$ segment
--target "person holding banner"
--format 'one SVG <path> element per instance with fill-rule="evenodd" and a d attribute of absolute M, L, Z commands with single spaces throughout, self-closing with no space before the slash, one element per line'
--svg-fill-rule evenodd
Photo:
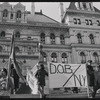
<path fill-rule="evenodd" d="M 38 89 L 40 94 L 40 98 L 44 98 L 45 96 L 44 92 L 45 80 L 45 76 L 48 76 L 48 74 L 44 68 L 44 65 L 42 64 L 41 63 L 39 67 L 38 65 L 38 69 L 35 75 L 36 79 L 37 77 L 38 83 Z"/>
<path fill-rule="evenodd" d="M 90 59 L 87 63 L 87 67 L 86 65 L 87 69 L 87 76 L 89 89 L 89 97 L 91 97 L 91 92 L 93 91 L 94 81 L 94 72 L 93 68 L 91 64 L 92 64 L 92 61 Z"/>
<path fill-rule="evenodd" d="M 95 67 L 94 76 L 94 85 L 92 94 L 92 98 L 95 98 L 96 93 L 99 88 L 100 90 L 100 65 L 96 65 Z"/>

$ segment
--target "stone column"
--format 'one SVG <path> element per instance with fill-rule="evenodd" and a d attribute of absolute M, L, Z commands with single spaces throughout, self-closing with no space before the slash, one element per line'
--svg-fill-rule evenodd
<path fill-rule="evenodd" d="M 73 65 L 75 63 L 77 63 L 77 56 L 75 47 L 72 47 L 72 61 Z"/>

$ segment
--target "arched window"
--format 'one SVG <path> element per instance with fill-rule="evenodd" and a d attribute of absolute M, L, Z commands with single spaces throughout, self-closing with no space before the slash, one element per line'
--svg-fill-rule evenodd
<path fill-rule="evenodd" d="M 8 16 L 8 12 L 6 8 L 3 12 L 3 17 L 7 17 Z"/>
<path fill-rule="evenodd" d="M 66 53 L 63 53 L 62 56 L 62 63 L 68 63 L 68 61 Z"/>
<path fill-rule="evenodd" d="M 81 64 L 86 63 L 86 57 L 84 53 L 85 52 L 81 52 L 80 54 L 81 58 L 81 63 L 83 63 Z"/>
<path fill-rule="evenodd" d="M 43 55 L 43 61 L 46 62 L 47 62 L 47 57 L 46 53 L 43 52 L 42 57 Z"/>
<path fill-rule="evenodd" d="M 91 33 L 89 36 L 90 38 L 91 44 L 92 44 L 96 43 L 94 41 L 94 37 Z"/>
<path fill-rule="evenodd" d="M 42 32 L 40 36 L 41 42 L 41 43 L 45 44 L 45 34 L 43 33 Z"/>
<path fill-rule="evenodd" d="M 16 18 L 21 18 L 21 11 L 19 9 L 16 14 Z"/>
<path fill-rule="evenodd" d="M 52 32 L 50 36 L 51 42 L 51 44 L 55 44 L 55 36 Z"/>
<path fill-rule="evenodd" d="M 61 44 L 65 44 L 65 39 L 63 34 L 61 35 L 60 36 L 60 40 Z"/>
<path fill-rule="evenodd" d="M 5 37 L 5 32 L 3 30 L 0 35 L 0 37 Z"/>
<path fill-rule="evenodd" d="M 20 52 L 19 47 L 15 47 L 15 51 L 16 53 Z"/>
<path fill-rule="evenodd" d="M 2 48 L 3 49 L 0 45 L 0 52 L 2 52 Z"/>
<path fill-rule="evenodd" d="M 51 56 L 51 62 L 57 62 L 57 57 L 56 53 L 52 53 Z"/>
<path fill-rule="evenodd" d="M 82 37 L 80 33 L 77 34 L 78 43 L 82 43 Z"/>
<path fill-rule="evenodd" d="M 98 63 L 99 62 L 99 58 L 97 53 L 95 52 L 93 53 L 94 61 L 94 62 Z"/>
<path fill-rule="evenodd" d="M 16 32 L 15 36 L 16 38 L 20 38 L 20 32 Z"/>

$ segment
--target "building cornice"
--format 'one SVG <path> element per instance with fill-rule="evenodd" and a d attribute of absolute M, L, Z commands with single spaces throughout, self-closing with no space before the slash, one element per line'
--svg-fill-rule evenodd
<path fill-rule="evenodd" d="M 5 25 L 18 26 L 18 27 L 23 26 L 23 27 L 27 26 L 30 27 L 28 26 L 33 27 L 39 27 L 52 28 L 61 28 L 68 29 L 68 25 L 66 24 L 64 24 L 60 23 L 62 24 L 51 23 L 47 23 L 39 22 L 25 23 L 17 23 L 5 22 L 6 23 L 0 22 L 0 25 Z"/>
<path fill-rule="evenodd" d="M 97 48 L 95 49 L 99 48 L 100 50 L 100 45 L 98 44 L 78 44 L 72 43 L 71 46 L 71 48 L 75 47 L 79 47 L 88 48 Z"/>

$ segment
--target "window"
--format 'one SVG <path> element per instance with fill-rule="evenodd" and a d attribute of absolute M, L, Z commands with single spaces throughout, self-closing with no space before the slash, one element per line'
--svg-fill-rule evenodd
<path fill-rule="evenodd" d="M 21 11 L 19 11 L 21 10 L 17 11 L 16 16 L 16 18 L 21 18 Z"/>
<path fill-rule="evenodd" d="M 89 25 L 89 23 L 88 19 L 85 19 L 86 25 Z"/>
<path fill-rule="evenodd" d="M 43 61 L 46 62 L 47 62 L 47 58 L 46 53 L 43 52 Z"/>
<path fill-rule="evenodd" d="M 92 20 L 89 20 L 89 25 L 93 25 L 92 22 Z"/>
<path fill-rule="evenodd" d="M 77 24 L 77 19 L 76 18 L 72 19 L 74 20 L 74 24 Z"/>
<path fill-rule="evenodd" d="M 64 35 L 60 35 L 60 40 L 61 44 L 65 44 L 65 42 Z"/>
<path fill-rule="evenodd" d="M 56 53 L 52 53 L 51 56 L 51 62 L 57 62 L 57 57 Z"/>
<path fill-rule="evenodd" d="M 16 32 L 15 36 L 16 38 L 20 38 L 20 33 L 18 32 Z"/>
<path fill-rule="evenodd" d="M 91 33 L 89 37 L 90 37 L 91 44 L 92 44 L 96 43 L 94 41 L 94 37 Z"/>
<path fill-rule="evenodd" d="M 0 35 L 0 37 L 5 37 L 5 32 L 3 30 Z"/>
<path fill-rule="evenodd" d="M 82 41 L 82 37 L 80 33 L 77 34 L 78 43 L 80 43 L 81 45 Z"/>
<path fill-rule="evenodd" d="M 11 19 L 13 19 L 13 13 L 11 13 Z"/>
<path fill-rule="evenodd" d="M 20 50 L 19 49 L 19 47 L 15 47 L 15 51 L 17 54 Z"/>
<path fill-rule="evenodd" d="M 78 24 L 81 24 L 81 20 L 79 19 L 77 19 Z"/>
<path fill-rule="evenodd" d="M 68 63 L 68 61 L 66 53 L 63 53 L 62 56 L 62 63 Z"/>
<path fill-rule="evenodd" d="M 45 44 L 45 34 L 43 33 L 42 32 L 40 36 L 41 42 L 41 43 Z"/>
<path fill-rule="evenodd" d="M 7 17 L 8 16 L 8 12 L 6 8 L 3 12 L 3 17 Z"/>
<path fill-rule="evenodd" d="M 85 52 L 81 52 L 80 54 L 81 58 L 81 63 L 83 63 L 81 64 L 86 63 L 86 57 L 84 53 Z"/>
<path fill-rule="evenodd" d="M 100 62 L 99 61 L 99 58 L 97 53 L 95 51 L 93 54 L 95 64 L 96 63 Z"/>
<path fill-rule="evenodd" d="M 55 44 L 55 36 L 52 32 L 50 36 L 51 42 L 51 44 Z"/>
<path fill-rule="evenodd" d="M 100 26 L 100 21 L 98 19 L 97 21 L 97 25 Z"/>

